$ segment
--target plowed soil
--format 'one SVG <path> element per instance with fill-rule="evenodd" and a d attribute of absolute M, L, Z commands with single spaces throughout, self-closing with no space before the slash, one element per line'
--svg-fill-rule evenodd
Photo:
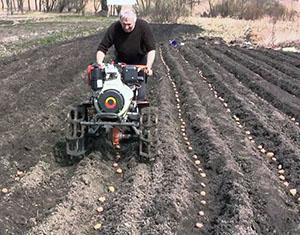
<path fill-rule="evenodd" d="M 165 42 L 176 35 L 191 34 L 200 29 L 179 25 L 152 25 L 157 41 L 157 55 L 154 68 L 156 76 L 148 82 L 148 97 L 152 106 L 158 107 L 159 113 L 157 155 L 154 163 L 144 163 L 137 160 L 136 143 L 123 145 L 118 165 L 123 169 L 122 174 L 117 174 L 113 164 L 117 159 L 114 151 L 102 141 L 93 143 L 94 149 L 81 161 L 65 161 L 64 154 L 66 117 L 70 106 L 85 100 L 89 94 L 89 89 L 82 79 L 86 66 L 95 60 L 95 50 L 103 34 L 96 35 L 30 51 L 17 57 L 6 58 L 0 62 L 0 170 L 0 234 L 229 234 L 300 234 L 300 127 L 300 54 L 260 49 L 249 49 L 229 46 L 216 39 L 188 39 L 181 48 L 172 48 Z M 108 191 L 108 186 L 114 186 L 115 192 Z M 100 229 L 93 228 L 97 224 L 102 224 Z"/>

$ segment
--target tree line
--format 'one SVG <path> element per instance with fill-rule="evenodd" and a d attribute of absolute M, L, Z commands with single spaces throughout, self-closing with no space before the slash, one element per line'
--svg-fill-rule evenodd
<path fill-rule="evenodd" d="M 258 19 L 268 15 L 277 19 L 282 18 L 292 20 L 297 14 L 297 12 L 293 10 L 289 10 L 277 0 L 137 0 L 135 7 L 139 15 L 149 17 L 152 21 L 159 22 L 175 22 L 179 17 L 190 15 L 194 7 L 204 2 L 208 2 L 210 8 L 201 15 L 203 16 L 210 17 L 222 16 L 220 17 L 230 17 L 240 19 Z M 26 4 L 26 11 L 63 12 L 71 12 L 82 13 L 84 14 L 86 6 L 89 1 L 93 1 L 94 11 L 95 15 L 100 15 L 107 16 L 111 10 L 114 14 L 118 14 L 121 8 L 120 6 L 110 7 L 107 4 L 107 0 L 35 0 L 33 6 L 31 5 L 33 1 L 31 0 L 1 0 L 2 8 L 4 11 L 6 8 L 8 13 L 12 14 L 16 11 L 23 13 L 25 2 Z"/>
<path fill-rule="evenodd" d="M 15 12 L 19 12 L 24 13 L 24 11 L 31 11 L 52 12 L 56 12 L 61 13 L 65 11 L 69 12 L 73 11 L 77 13 L 85 13 L 85 8 L 89 0 L 35 0 L 33 5 L 31 0 L 1 0 L 1 6 L 2 10 L 6 9 L 8 13 L 12 14 Z M 108 7 L 105 0 L 93 0 L 95 12 L 102 11 L 108 11 Z M 26 3 L 26 8 L 24 7 Z"/>
<path fill-rule="evenodd" d="M 291 20 L 297 16 L 297 11 L 293 10 L 294 9 L 289 10 L 282 4 L 276 0 L 224 0 L 216 2 L 209 0 L 209 12 L 205 12 L 203 15 L 213 17 L 219 16 L 224 17 L 230 17 L 240 19 L 252 20 L 261 18 L 265 16 L 269 16 L 278 19 L 286 19 Z M 296 2 L 299 0 L 293 0 Z"/>

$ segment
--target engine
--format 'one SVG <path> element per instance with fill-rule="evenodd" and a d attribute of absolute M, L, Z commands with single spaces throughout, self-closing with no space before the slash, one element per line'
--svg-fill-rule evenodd
<path fill-rule="evenodd" d="M 106 64 L 103 69 L 96 65 L 92 65 L 89 79 L 91 87 L 94 93 L 93 98 L 93 102 L 96 109 L 98 113 L 112 113 L 116 114 L 120 117 L 126 114 L 130 106 L 134 96 L 134 92 L 129 86 L 122 82 L 121 74 L 118 67 L 111 64 Z"/>

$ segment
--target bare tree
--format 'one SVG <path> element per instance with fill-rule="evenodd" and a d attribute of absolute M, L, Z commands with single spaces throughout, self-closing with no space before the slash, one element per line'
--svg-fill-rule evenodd
<path fill-rule="evenodd" d="M 30 0 L 28 0 L 28 11 L 32 11 L 31 10 Z"/>
<path fill-rule="evenodd" d="M 1 7 L 3 11 L 5 8 L 5 6 L 3 0 L 1 0 L 1 5 L 2 3 Z"/>
<path fill-rule="evenodd" d="M 138 9 L 140 14 L 145 15 L 149 14 L 151 6 L 150 1 L 151 0 L 137 0 Z"/>
<path fill-rule="evenodd" d="M 44 8 L 46 12 L 50 12 L 53 11 L 55 5 L 57 1 L 58 0 L 45 0 L 44 3 Z"/>
<path fill-rule="evenodd" d="M 98 0 L 94 0 L 94 12 L 97 13 L 98 12 L 101 5 L 101 1 Z"/>
<path fill-rule="evenodd" d="M 107 0 L 101 0 L 101 11 L 108 11 L 108 9 Z"/>
<path fill-rule="evenodd" d="M 24 12 L 24 0 L 17 0 L 18 10 L 21 11 L 22 15 Z"/>
<path fill-rule="evenodd" d="M 10 13 L 12 16 L 13 14 L 13 0 L 6 0 L 7 10 L 8 15 Z"/>
<path fill-rule="evenodd" d="M 12 3 L 11 4 L 15 12 L 17 10 L 15 0 L 11 0 Z"/>

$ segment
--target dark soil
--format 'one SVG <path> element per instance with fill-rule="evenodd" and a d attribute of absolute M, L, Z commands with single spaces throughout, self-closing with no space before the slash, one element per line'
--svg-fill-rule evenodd
<path fill-rule="evenodd" d="M 177 50 L 166 43 L 167 39 L 186 38 L 200 29 L 193 26 L 173 25 L 153 25 L 158 47 L 155 65 L 155 77 L 148 82 L 148 97 L 152 105 L 159 109 L 158 137 L 156 161 L 152 163 L 143 163 L 137 160 L 136 143 L 124 144 L 118 164 L 123 170 L 122 175 L 114 173 L 115 152 L 100 139 L 95 141 L 93 150 L 82 161 L 66 162 L 57 162 L 64 154 L 64 139 L 66 116 L 71 105 L 81 102 L 89 96 L 89 89 L 82 80 L 86 66 L 95 60 L 95 51 L 102 34 L 92 36 L 29 51 L 17 57 L 11 57 L 0 61 L 0 144 L 1 148 L 0 163 L 0 189 L 7 188 L 9 193 L 0 193 L 0 234 L 242 234 L 299 234 L 300 162 L 300 113 L 299 54 L 260 49 L 250 50 L 243 48 L 229 47 L 221 42 L 207 39 L 191 40 Z M 186 134 L 193 150 L 188 150 L 181 128 L 183 120 L 186 124 Z M 274 153 L 275 161 L 262 152 L 257 145 L 261 145 L 266 151 Z M 102 224 L 101 230 L 93 229 L 98 222 Z M 115 193 L 108 191 L 108 186 L 115 186 Z M 175 94 L 174 85 L 178 92 L 179 107 Z M 107 197 L 103 203 L 97 199 L 102 196 Z M 290 192 L 291 188 L 297 190 L 295 197 Z M 95 210 L 100 206 L 105 210 L 100 213 Z M 203 223 L 203 228 L 197 228 L 196 223 Z M 196 164 L 194 154 L 201 161 Z"/>

